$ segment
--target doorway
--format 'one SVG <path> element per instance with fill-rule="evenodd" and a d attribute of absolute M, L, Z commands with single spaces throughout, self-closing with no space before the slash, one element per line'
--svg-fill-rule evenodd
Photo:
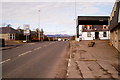
<path fill-rule="evenodd" d="M 99 32 L 95 32 L 95 39 L 99 40 Z"/>

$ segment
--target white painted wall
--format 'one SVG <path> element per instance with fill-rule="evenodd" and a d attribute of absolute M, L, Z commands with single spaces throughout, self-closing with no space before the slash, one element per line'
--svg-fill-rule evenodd
<path fill-rule="evenodd" d="M 93 40 L 95 35 L 95 33 L 93 32 L 91 32 L 91 37 L 87 37 L 87 32 L 83 32 L 82 35 L 82 40 Z"/>
<path fill-rule="evenodd" d="M 91 32 L 91 37 L 89 37 L 87 36 L 87 32 L 82 32 L 82 40 L 94 40 L 95 38 L 95 32 Z M 107 31 L 107 37 L 103 37 L 103 31 L 101 31 L 100 33 L 99 31 L 99 36 L 100 40 L 106 40 L 110 38 L 110 33 L 111 32 Z"/>
<path fill-rule="evenodd" d="M 105 31 L 107 32 L 107 37 L 103 37 L 103 33 L 105 32 L 99 32 L 99 36 L 100 40 L 103 40 L 110 39 L 110 32 L 109 31 Z"/>

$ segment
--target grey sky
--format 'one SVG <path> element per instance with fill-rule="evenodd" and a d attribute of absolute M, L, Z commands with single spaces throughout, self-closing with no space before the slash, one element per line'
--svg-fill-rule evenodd
<path fill-rule="evenodd" d="M 8 23 L 12 24 L 12 27 L 17 28 L 19 25 L 22 29 L 24 24 L 30 24 L 30 28 L 33 30 L 34 30 L 39 27 L 38 24 L 39 23 L 38 20 L 39 15 L 38 11 L 39 9 L 41 10 L 40 15 L 40 28 L 43 28 L 45 32 L 45 34 L 53 34 L 57 33 L 68 34 L 75 34 L 75 14 L 75 3 L 72 1 L 75 1 L 75 0 L 64 0 L 64 3 L 62 0 L 58 2 L 55 1 L 57 0 L 47 0 L 43 2 L 42 0 L 34 0 L 34 2 L 31 0 L 32 1 L 27 1 L 27 0 L 23 2 L 22 0 L 16 0 L 13 2 L 9 0 L 4 0 L 2 3 L 2 21 L 1 19 L 2 23 L 1 26 L 4 23 Z M 114 2 L 115 1 L 111 0 L 104 2 L 102 2 L 106 0 L 100 0 L 100 2 L 97 0 L 92 0 L 88 2 L 83 2 L 83 0 L 76 0 L 76 9 L 77 11 L 76 15 L 79 16 L 87 16 L 94 15 L 94 16 L 98 15 L 102 16 L 104 15 L 109 16 L 112 10 Z"/>

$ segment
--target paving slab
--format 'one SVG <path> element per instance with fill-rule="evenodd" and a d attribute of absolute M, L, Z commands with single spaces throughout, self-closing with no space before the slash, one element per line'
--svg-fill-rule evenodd
<path fill-rule="evenodd" d="M 69 63 L 70 65 L 68 67 L 68 71 L 67 69 L 68 73 L 68 78 L 82 78 L 80 74 L 79 69 L 78 70 L 75 62 L 72 58 L 69 62 L 71 63 Z"/>
<path fill-rule="evenodd" d="M 85 79 L 90 78 L 94 79 L 97 78 L 103 78 L 110 79 L 117 78 L 119 77 L 117 69 L 112 65 L 118 65 L 118 53 L 119 53 L 114 47 L 109 45 L 109 41 L 105 40 L 106 41 L 102 41 L 98 40 L 99 41 L 95 41 L 95 43 L 94 47 L 88 47 L 88 43 L 91 41 L 87 41 L 75 42 L 75 41 L 70 43 L 71 47 L 70 45 L 70 53 L 72 57 L 71 56 L 71 61 L 73 60 L 75 60 L 76 63 L 77 61 L 77 65 L 71 66 L 71 68 L 69 68 L 69 71 L 72 72 L 73 67 L 77 67 L 79 70 L 80 75 L 82 75 L 81 77 Z M 75 78 L 75 73 L 73 74 L 70 75 Z M 72 64 L 74 63 L 70 62 L 70 64 Z M 73 71 L 76 72 L 78 71 Z"/>
<path fill-rule="evenodd" d="M 81 71 L 81 72 L 83 76 L 83 78 L 94 78 L 94 76 L 93 76 L 91 71 L 89 69 L 84 62 L 85 61 L 77 61 L 78 66 Z"/>

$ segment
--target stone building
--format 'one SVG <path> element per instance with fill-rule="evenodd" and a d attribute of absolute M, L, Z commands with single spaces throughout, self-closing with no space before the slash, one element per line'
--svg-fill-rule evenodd
<path fill-rule="evenodd" d="M 0 38 L 7 40 L 15 40 L 15 37 L 17 33 L 20 33 L 18 31 L 10 27 L 0 27 Z"/>
<path fill-rule="evenodd" d="M 120 51 L 120 1 L 118 0 L 116 0 L 116 1 L 113 8 L 110 18 L 110 41 L 115 48 L 119 50 L 117 51 Z"/>

